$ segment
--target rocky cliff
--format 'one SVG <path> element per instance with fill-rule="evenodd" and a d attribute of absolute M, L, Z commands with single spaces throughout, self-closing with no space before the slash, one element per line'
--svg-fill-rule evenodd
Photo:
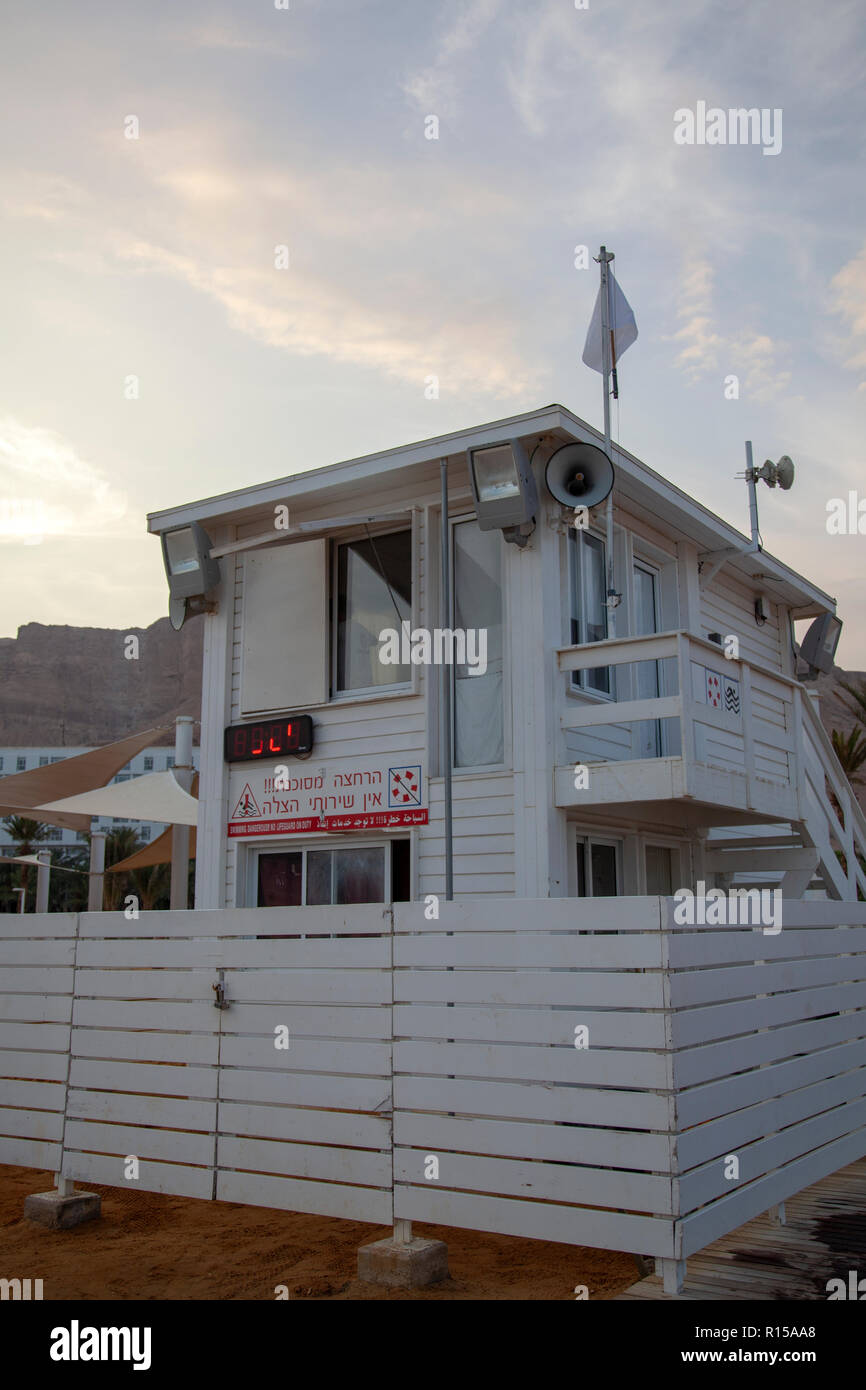
<path fill-rule="evenodd" d="M 17 638 L 0 639 L 0 745 L 49 746 L 101 745 L 147 728 L 171 722 L 178 713 L 200 718 L 203 618 L 190 619 L 179 633 L 174 631 L 166 617 L 146 628 L 108 629 L 27 624 L 19 628 Z M 157 741 L 172 743 L 173 733 Z"/>

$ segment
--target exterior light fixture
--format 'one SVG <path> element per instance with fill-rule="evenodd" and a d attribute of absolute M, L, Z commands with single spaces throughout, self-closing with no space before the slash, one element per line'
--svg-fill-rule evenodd
<path fill-rule="evenodd" d="M 164 532 L 161 537 L 164 564 L 169 587 L 169 616 L 174 629 L 179 631 L 189 614 L 208 611 L 209 606 L 205 601 L 206 595 L 216 587 L 220 580 L 219 562 L 211 557 L 211 541 L 204 529 L 196 521 L 188 525 Z"/>
<path fill-rule="evenodd" d="M 799 651 L 801 658 L 808 663 L 812 674 L 832 672 L 835 655 L 843 625 L 842 620 L 830 613 L 824 613 L 812 623 L 805 635 Z"/>
<path fill-rule="evenodd" d="M 534 529 L 538 503 L 537 490 L 526 453 L 520 441 L 514 439 L 501 444 L 485 445 L 466 451 L 480 530 L 501 529 L 506 540 L 523 547 Z"/>

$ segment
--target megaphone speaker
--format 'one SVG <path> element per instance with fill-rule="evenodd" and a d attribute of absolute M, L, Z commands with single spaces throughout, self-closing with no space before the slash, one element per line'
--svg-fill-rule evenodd
<path fill-rule="evenodd" d="M 545 480 L 547 488 L 554 498 L 564 505 L 572 508 L 582 506 L 590 508 L 605 500 L 613 488 L 615 474 L 611 460 L 603 450 L 591 444 L 575 442 L 562 446 L 549 459 L 546 466 Z"/>

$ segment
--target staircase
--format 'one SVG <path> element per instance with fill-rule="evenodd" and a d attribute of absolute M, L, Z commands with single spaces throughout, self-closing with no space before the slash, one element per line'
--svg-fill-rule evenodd
<path fill-rule="evenodd" d="M 806 692 L 794 707 L 800 713 L 800 729 L 795 731 L 798 817 L 789 822 L 713 829 L 705 842 L 705 872 L 719 875 L 718 886 L 759 886 L 780 889 L 785 898 L 802 898 L 808 891 L 839 900 L 866 899 L 866 873 L 860 861 L 866 862 L 866 818 L 855 798 L 810 696 Z M 842 864 L 837 850 L 845 857 Z"/>

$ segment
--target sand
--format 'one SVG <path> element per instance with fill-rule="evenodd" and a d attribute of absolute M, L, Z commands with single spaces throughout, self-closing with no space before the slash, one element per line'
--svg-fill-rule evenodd
<path fill-rule="evenodd" d="M 627 1254 L 418 1224 L 415 1233 L 447 1241 L 451 1279 L 420 1291 L 396 1291 L 360 1282 L 356 1272 L 357 1246 L 390 1235 L 390 1228 L 303 1214 L 89 1185 L 102 1196 L 102 1219 L 62 1233 L 38 1228 L 22 1217 L 25 1195 L 53 1188 L 51 1173 L 0 1165 L 0 1217 L 4 1277 L 43 1278 L 45 1300 L 274 1300 L 276 1285 L 287 1285 L 290 1298 L 321 1300 L 574 1300 L 574 1285 L 587 1285 L 590 1299 L 609 1299 L 637 1280 L 635 1261 Z"/>

